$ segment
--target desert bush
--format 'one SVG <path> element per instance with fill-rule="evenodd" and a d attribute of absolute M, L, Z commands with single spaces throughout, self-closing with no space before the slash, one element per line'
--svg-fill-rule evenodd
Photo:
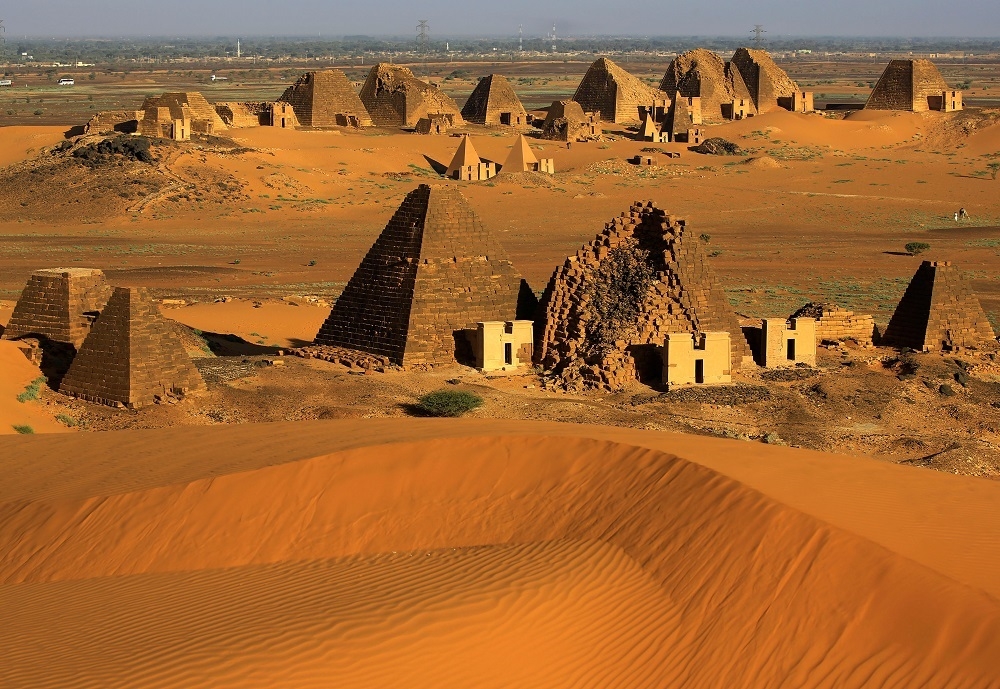
<path fill-rule="evenodd" d="M 990 172 L 992 179 L 996 180 L 1000 171 L 1000 162 L 992 162 L 987 164 L 987 167 Z"/>
<path fill-rule="evenodd" d="M 29 425 L 12 425 L 15 432 L 19 434 L 34 434 L 34 429 Z"/>
<path fill-rule="evenodd" d="M 439 390 L 424 395 L 420 397 L 416 406 L 419 411 L 432 416 L 441 417 L 458 417 L 481 406 L 484 402 L 481 397 L 471 392 L 458 390 Z"/>
<path fill-rule="evenodd" d="M 58 414 L 55 418 L 59 422 L 68 427 L 75 427 L 79 425 L 79 422 L 74 418 L 68 415 L 64 414 Z"/>
<path fill-rule="evenodd" d="M 23 392 L 17 396 L 17 400 L 22 403 L 39 399 L 41 386 L 46 382 L 46 378 L 43 376 L 37 378 L 28 385 Z"/>
<path fill-rule="evenodd" d="M 705 243 L 709 243 L 711 240 L 711 235 L 707 233 L 702 233 L 699 237 L 701 241 Z"/>
<path fill-rule="evenodd" d="M 593 274 L 588 293 L 588 299 L 594 310 L 594 317 L 586 326 L 588 344 L 598 353 L 607 350 L 616 340 L 629 340 L 634 331 L 641 306 L 654 279 L 654 272 L 649 263 L 649 253 L 632 240 L 612 249 Z"/>
<path fill-rule="evenodd" d="M 930 244 L 923 242 L 909 242 L 904 247 L 907 252 L 911 255 L 915 256 L 929 249 L 930 249 Z"/>

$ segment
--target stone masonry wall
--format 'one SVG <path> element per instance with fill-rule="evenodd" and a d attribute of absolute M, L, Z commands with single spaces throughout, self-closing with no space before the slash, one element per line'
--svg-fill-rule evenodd
<path fill-rule="evenodd" d="M 57 342 L 72 344 L 78 348 L 90 331 L 92 316 L 103 308 L 111 293 L 111 287 L 107 285 L 103 272 L 97 269 L 76 268 L 62 269 L 41 269 L 31 275 L 16 304 L 6 329 L 3 334 L 3 339 L 15 339 L 27 336 L 41 336 Z"/>

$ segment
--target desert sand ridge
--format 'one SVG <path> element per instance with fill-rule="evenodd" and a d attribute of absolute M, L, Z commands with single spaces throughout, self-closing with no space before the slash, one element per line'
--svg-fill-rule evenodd
<path fill-rule="evenodd" d="M 0 603 L 6 613 L 0 643 L 6 650 L 0 678 L 7 686 L 106 686 L 323 686 L 333 672 L 340 686 L 510 686 L 530 676 L 532 686 L 993 686 L 1000 643 L 1000 602 L 994 576 L 1000 544 L 981 527 L 995 519 L 998 485 L 851 458 L 661 433 L 545 423 L 449 422 L 393 419 L 379 422 L 324 422 L 103 434 L 0 441 L 12 479 L 0 503 Z M 239 473 L 218 474 L 225 457 L 241 457 Z M 252 468 L 254 464 L 308 456 L 313 458 Z M 46 648 L 74 648 L 74 653 L 50 654 Z M 104 497 L 84 497 L 102 483 Z"/>

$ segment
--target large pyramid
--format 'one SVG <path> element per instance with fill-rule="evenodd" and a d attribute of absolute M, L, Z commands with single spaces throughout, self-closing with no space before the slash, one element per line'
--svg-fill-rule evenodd
<path fill-rule="evenodd" d="M 385 356 L 399 365 L 452 363 L 463 335 L 460 331 L 474 329 L 477 322 L 515 320 L 522 280 L 497 240 L 486 228 L 456 187 L 422 185 L 409 193 L 360 264 L 316 337 L 316 344 L 340 346 Z"/>
<path fill-rule="evenodd" d="M 607 58 L 600 58 L 591 65 L 574 94 L 573 100 L 580 104 L 583 110 L 599 112 L 602 120 L 619 124 L 636 124 L 640 122 L 639 113 L 639 106 L 648 106 L 657 100 L 666 100 L 667 96 L 664 92 L 649 86 Z"/>
<path fill-rule="evenodd" d="M 301 76 L 292 86 L 288 87 L 278 101 L 290 103 L 300 124 L 307 127 L 356 126 L 372 126 L 372 119 L 351 83 L 341 70 L 326 70 L 315 72 L 309 72 Z"/>
<path fill-rule="evenodd" d="M 658 87 L 676 102 L 678 95 L 685 98 L 700 98 L 703 120 L 710 122 L 716 122 L 724 119 L 723 111 L 731 106 L 734 96 L 731 81 L 727 76 L 726 64 L 720 56 L 709 50 L 700 48 L 685 52 L 671 61 Z"/>
<path fill-rule="evenodd" d="M 35 271 L 30 277 L 17 302 L 7 326 L 3 333 L 3 339 L 11 340 L 26 337 L 37 337 L 61 343 L 70 344 L 77 348 L 83 343 L 97 314 L 105 305 L 111 293 L 111 288 L 106 282 L 102 270 L 85 268 L 55 268 Z"/>
<path fill-rule="evenodd" d="M 937 102 L 950 89 L 934 64 L 926 59 L 911 59 L 891 60 L 876 85 L 866 104 L 864 109 L 885 110 L 898 110 L 919 112 L 944 109 Z"/>
<path fill-rule="evenodd" d="M 663 345 L 667 333 L 726 331 L 731 334 L 733 370 L 739 368 L 748 350 L 739 322 L 709 264 L 702 243 L 683 220 L 673 218 L 649 202 L 635 202 L 627 212 L 608 223 L 596 239 L 582 247 L 553 273 L 540 302 L 544 313 L 535 361 L 555 372 L 578 371 L 587 384 L 615 389 L 642 375 L 640 370 L 651 358 L 659 362 L 657 348 Z M 627 294 L 626 285 L 634 284 L 630 277 L 637 274 L 637 264 L 652 278 L 645 293 Z M 595 302 L 610 299 L 622 320 L 602 314 Z M 627 270 L 615 267 L 633 265 Z"/>
<path fill-rule="evenodd" d="M 491 74 L 481 79 L 460 112 L 466 121 L 480 124 L 518 126 L 526 125 L 527 113 L 506 77 L 498 74 Z"/>
<path fill-rule="evenodd" d="M 968 282 L 951 262 L 939 261 L 923 261 L 911 280 L 886 329 L 880 343 L 885 345 L 932 351 L 950 350 L 961 347 L 973 347 L 996 346 L 996 337 L 988 319 Z"/>
<path fill-rule="evenodd" d="M 454 115 L 453 126 L 461 126 L 464 122 L 457 106 L 453 100 L 434 86 L 417 79 L 408 68 L 381 63 L 372 67 L 360 92 L 360 98 L 375 124 L 381 126 L 414 127 L 420 119 L 429 115 L 442 113 Z"/>
<path fill-rule="evenodd" d="M 784 108 L 779 104 L 779 100 L 792 99 L 798 90 L 798 86 L 783 69 L 776 64 L 767 51 L 759 49 L 741 48 L 734 53 L 731 63 L 739 72 L 758 113 L 764 113 Z"/>
<path fill-rule="evenodd" d="M 115 289 L 59 385 L 59 392 L 103 404 L 135 408 L 152 404 L 155 397 L 178 392 L 185 393 L 205 389 L 205 383 L 187 355 L 183 344 L 171 325 L 161 314 L 145 288 L 120 288 Z"/>

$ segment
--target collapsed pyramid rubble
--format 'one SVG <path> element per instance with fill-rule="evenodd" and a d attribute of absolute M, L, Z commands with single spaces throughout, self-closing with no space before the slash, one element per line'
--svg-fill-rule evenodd
<path fill-rule="evenodd" d="M 186 353 L 184 346 L 174 329 L 162 315 L 146 289 L 116 287 L 80 348 L 59 387 L 61 393 L 102 404 L 136 409 L 172 395 L 201 391 L 206 388 L 204 381 Z"/>
<path fill-rule="evenodd" d="M 966 348 L 992 348 L 996 346 L 996 336 L 969 282 L 950 261 L 923 261 L 911 280 L 888 325 L 880 343 L 887 346 L 906 347 L 919 351 L 954 351 Z"/>
<path fill-rule="evenodd" d="M 650 352 L 662 345 L 668 333 L 726 331 L 730 333 L 733 369 L 738 369 L 749 352 L 739 322 L 708 262 L 701 242 L 682 220 L 670 216 L 648 201 L 632 204 L 628 212 L 609 222 L 595 240 L 585 245 L 554 272 L 542 297 L 539 309 L 542 314 L 536 351 L 536 363 L 560 375 L 567 387 L 594 387 L 612 390 L 621 389 L 638 377 L 636 354 L 642 351 Z M 622 246 L 636 246 L 646 252 L 646 260 L 655 278 L 638 305 L 638 318 L 630 338 L 614 342 L 610 349 L 599 351 L 588 338 L 597 316 L 590 302 L 595 290 L 606 291 L 611 286 L 597 283 L 599 269 L 613 251 Z"/>
<path fill-rule="evenodd" d="M 453 116 L 452 126 L 460 126 L 465 123 L 455 102 L 435 86 L 417 79 L 408 68 L 380 63 L 371 68 L 360 93 L 360 98 L 376 126 L 415 127 L 420 119 L 436 114 L 449 114 Z"/>
<path fill-rule="evenodd" d="M 477 322 L 516 320 L 523 281 L 494 235 L 488 230 L 456 187 L 422 185 L 409 193 L 355 271 L 315 339 L 316 345 L 359 350 L 386 358 L 393 364 L 405 366 L 456 362 L 456 352 L 466 346 L 468 331 L 475 331 Z"/>

